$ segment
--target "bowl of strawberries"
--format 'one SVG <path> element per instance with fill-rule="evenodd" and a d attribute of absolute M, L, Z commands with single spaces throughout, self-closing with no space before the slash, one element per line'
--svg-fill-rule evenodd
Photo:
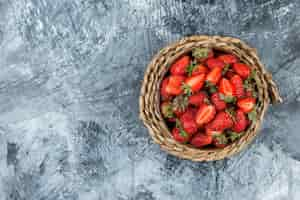
<path fill-rule="evenodd" d="M 195 161 L 219 160 L 238 152 L 253 140 L 257 134 L 265 112 L 269 104 L 281 102 L 277 87 L 272 78 L 271 74 L 267 71 L 258 58 L 256 50 L 250 47 L 239 39 L 230 37 L 208 36 L 201 35 L 184 38 L 164 48 L 152 59 L 145 73 L 140 96 L 140 115 L 154 141 L 160 145 L 162 149 L 176 156 Z"/>

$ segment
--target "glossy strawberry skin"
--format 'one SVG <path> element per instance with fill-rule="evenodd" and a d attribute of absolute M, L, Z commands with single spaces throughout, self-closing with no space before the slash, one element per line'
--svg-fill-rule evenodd
<path fill-rule="evenodd" d="M 239 133 L 245 130 L 248 124 L 248 121 L 246 116 L 243 111 L 239 109 L 239 110 L 236 111 L 235 120 L 234 124 L 232 128 L 232 130 L 238 133 Z"/>
<path fill-rule="evenodd" d="M 221 60 L 226 64 L 233 64 L 238 62 L 238 58 L 234 55 L 230 54 L 226 54 L 218 56 L 218 59 Z"/>
<path fill-rule="evenodd" d="M 188 85 L 191 89 L 192 92 L 196 92 L 200 90 L 204 84 L 205 79 L 206 75 L 203 73 L 201 73 L 201 74 L 189 77 L 185 80 L 185 85 Z"/>
<path fill-rule="evenodd" d="M 233 87 L 233 95 L 238 98 L 242 98 L 245 94 L 244 89 L 243 82 L 242 78 L 238 75 L 234 75 L 230 80 L 231 83 Z"/>
<path fill-rule="evenodd" d="M 199 106 L 203 104 L 203 103 L 208 101 L 208 97 L 206 93 L 204 92 L 199 92 L 199 93 L 192 95 L 189 97 L 189 104 L 196 106 Z"/>
<path fill-rule="evenodd" d="M 174 75 L 185 75 L 186 73 L 186 69 L 188 65 L 189 65 L 191 60 L 189 56 L 184 56 L 180 58 L 177 61 L 171 65 L 170 70 L 171 74 Z"/>
<path fill-rule="evenodd" d="M 220 79 L 222 75 L 222 68 L 218 67 L 213 68 L 209 73 L 208 73 L 206 77 L 206 81 L 210 83 L 211 84 L 216 85 Z"/>
<path fill-rule="evenodd" d="M 206 64 L 208 67 L 208 68 L 212 69 L 216 67 L 224 68 L 225 64 L 222 60 L 215 58 L 209 58 L 211 59 L 207 59 Z"/>
<path fill-rule="evenodd" d="M 169 77 L 168 77 L 164 79 L 163 80 L 161 84 L 160 92 L 162 100 L 167 100 L 171 98 L 173 96 L 171 95 L 166 91 L 166 87 L 167 87 L 169 81 Z"/>
<path fill-rule="evenodd" d="M 214 136 L 222 134 L 224 132 L 221 130 L 216 130 L 212 128 L 212 124 L 210 123 L 206 125 L 205 128 L 205 133 L 208 135 Z"/>
<path fill-rule="evenodd" d="M 248 78 L 250 76 L 251 70 L 249 66 L 243 63 L 235 63 L 233 66 L 234 71 L 244 79 Z"/>
<path fill-rule="evenodd" d="M 180 121 L 184 130 L 190 135 L 192 135 L 197 132 L 198 128 L 196 123 L 195 121 L 195 117 L 197 110 L 192 108 L 190 108 L 180 117 Z"/>
<path fill-rule="evenodd" d="M 227 146 L 227 144 L 223 143 L 222 143 L 216 138 L 214 138 L 212 142 L 215 147 L 219 148 L 223 148 Z"/>
<path fill-rule="evenodd" d="M 206 146 L 212 143 L 212 137 L 211 135 L 207 135 L 202 133 L 199 133 L 197 134 L 192 138 L 190 142 L 193 146 L 198 148 Z"/>
<path fill-rule="evenodd" d="M 206 74 L 208 73 L 208 68 L 201 64 L 198 65 L 193 69 L 192 76 L 198 75 L 203 73 Z"/>
<path fill-rule="evenodd" d="M 214 117 L 216 113 L 216 110 L 214 106 L 212 105 L 202 104 L 199 108 L 198 112 L 197 110 L 196 119 L 196 124 L 197 122 L 198 126 L 201 126 L 205 124 L 210 122 Z"/>
<path fill-rule="evenodd" d="M 171 75 L 170 77 L 169 75 L 169 80 L 167 85 L 166 86 L 165 90 L 167 94 L 172 95 L 177 95 L 181 94 L 183 90 L 182 89 L 182 85 L 185 79 L 185 77 L 183 76 L 175 75 Z"/>
<path fill-rule="evenodd" d="M 181 133 L 180 129 L 178 128 L 173 128 L 172 133 L 173 138 L 178 142 L 183 143 L 185 143 L 189 141 L 190 140 L 190 136 L 187 134 Z"/>
<path fill-rule="evenodd" d="M 220 111 L 226 109 L 227 105 L 225 101 L 224 101 L 220 98 L 220 94 L 217 92 L 216 92 L 212 94 L 211 97 L 211 102 L 213 103 L 216 108 L 216 110 Z"/>
<path fill-rule="evenodd" d="M 237 105 L 244 113 L 248 113 L 251 112 L 254 107 L 255 107 L 256 99 L 252 97 L 245 97 L 247 98 L 240 99 L 237 101 Z"/>
<path fill-rule="evenodd" d="M 212 130 L 218 131 L 222 131 L 226 129 L 228 129 L 232 127 L 234 122 L 233 121 L 231 117 L 227 112 L 223 111 L 222 111 L 218 113 L 217 114 L 214 120 L 206 126 Z"/>
<path fill-rule="evenodd" d="M 223 77 L 220 81 L 219 86 L 219 93 L 221 93 L 225 95 L 226 96 L 233 96 L 233 87 L 231 83 L 228 79 L 224 78 Z"/>

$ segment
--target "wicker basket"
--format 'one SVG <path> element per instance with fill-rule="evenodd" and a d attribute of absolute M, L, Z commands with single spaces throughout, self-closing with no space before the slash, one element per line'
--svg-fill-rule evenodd
<path fill-rule="evenodd" d="M 204 161 L 219 160 L 232 155 L 238 152 L 253 140 L 257 134 L 267 108 L 270 103 L 274 104 L 282 101 L 271 75 L 265 68 L 259 59 L 256 50 L 250 47 L 242 41 L 236 38 L 228 37 L 199 35 L 184 38 L 160 50 L 154 57 L 148 66 L 144 76 L 139 99 L 140 105 L 140 116 L 154 141 L 160 145 L 163 150 L 178 157 L 195 161 Z M 168 70 L 170 65 L 179 57 L 184 54 L 191 51 L 194 47 L 208 47 L 226 52 L 229 52 L 238 56 L 240 60 L 256 69 L 257 73 L 255 80 L 258 87 L 257 108 L 257 122 L 252 124 L 241 138 L 222 149 L 213 148 L 207 149 L 198 149 L 186 144 L 179 143 L 174 140 L 160 112 L 160 96 L 159 92 L 160 84 L 163 78 Z"/>

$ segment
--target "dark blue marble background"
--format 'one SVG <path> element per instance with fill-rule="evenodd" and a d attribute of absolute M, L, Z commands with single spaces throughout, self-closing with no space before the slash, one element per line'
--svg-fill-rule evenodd
<path fill-rule="evenodd" d="M 228 0 L 224 1 L 210 0 L 197 1 L 163 0 L 0 0 L 0 199 L 7 200 L 158 200 L 197 200 L 201 199 L 212 200 L 296 200 L 300 199 L 300 22 L 300 2 L 296 0 Z M 151 140 L 146 129 L 138 118 L 138 99 L 140 86 L 144 71 L 152 56 L 163 46 L 180 38 L 191 34 L 219 34 L 239 37 L 258 49 L 262 61 L 273 74 L 285 101 L 282 105 L 274 106 L 269 109 L 260 134 L 248 149 L 231 158 L 216 162 L 198 163 L 178 159 L 163 152 Z"/>

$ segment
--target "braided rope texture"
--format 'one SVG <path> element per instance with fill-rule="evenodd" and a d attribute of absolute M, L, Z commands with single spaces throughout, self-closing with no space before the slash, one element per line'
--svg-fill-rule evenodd
<path fill-rule="evenodd" d="M 272 78 L 271 74 L 267 71 L 259 59 L 256 49 L 250 47 L 245 43 L 239 39 L 231 37 L 212 36 L 202 35 L 198 35 L 184 38 L 160 50 L 153 58 L 149 64 L 145 72 L 140 94 L 139 101 L 140 117 L 148 129 L 149 133 L 154 141 L 164 150 L 171 154 L 184 159 L 188 159 L 194 161 L 210 161 L 223 159 L 232 155 L 240 151 L 248 145 L 254 138 L 257 135 L 269 103 L 278 103 L 282 102 L 278 89 Z M 243 62 L 256 69 L 257 74 L 255 79 L 258 91 L 257 104 L 257 119 L 256 123 L 252 123 L 245 133 L 241 138 L 222 149 L 218 148 L 197 149 L 188 144 L 182 144 L 175 141 L 165 123 L 160 111 L 160 95 L 159 91 L 161 82 L 168 70 L 170 66 L 176 59 L 197 47 L 207 47 L 233 54 L 237 56 Z"/>

